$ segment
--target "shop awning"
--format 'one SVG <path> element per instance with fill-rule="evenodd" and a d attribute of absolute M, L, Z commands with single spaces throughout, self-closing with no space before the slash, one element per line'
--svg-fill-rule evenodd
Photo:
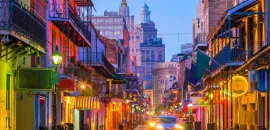
<path fill-rule="evenodd" d="M 98 97 L 81 96 L 80 96 L 78 96 L 77 98 L 76 96 L 75 103 L 75 109 L 84 110 L 96 110 L 100 109 L 100 101 Z"/>
<path fill-rule="evenodd" d="M 115 73 L 114 72 L 114 77 L 112 83 L 115 84 L 128 84 L 128 80 L 127 82 L 126 78 L 123 78 L 125 77 L 119 74 Z"/>

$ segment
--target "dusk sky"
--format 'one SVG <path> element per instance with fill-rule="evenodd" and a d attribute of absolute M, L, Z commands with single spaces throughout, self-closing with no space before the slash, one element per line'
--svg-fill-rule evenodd
<path fill-rule="evenodd" d="M 138 22 L 140 9 L 144 2 L 148 5 L 151 12 L 151 20 L 154 21 L 158 30 L 158 37 L 163 37 L 163 42 L 166 46 L 166 51 L 165 55 L 166 57 L 166 61 L 170 60 L 172 55 L 175 54 L 180 53 L 180 45 L 186 43 L 192 43 L 192 20 L 196 15 L 196 5 L 198 2 L 198 0 L 127 0 L 128 5 L 130 9 L 130 15 L 135 15 L 135 24 L 139 23 Z M 97 12 L 93 12 L 94 16 L 103 15 L 104 10 L 111 11 L 116 11 L 118 12 L 120 4 L 121 4 L 121 0 L 93 0 Z M 190 33 L 188 34 L 180 34 L 178 42 L 178 35 L 159 35 L 162 34 L 174 34 L 177 33 Z"/>

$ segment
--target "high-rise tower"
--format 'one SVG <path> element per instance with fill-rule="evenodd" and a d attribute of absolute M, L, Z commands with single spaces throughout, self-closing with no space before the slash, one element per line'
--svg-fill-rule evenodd
<path fill-rule="evenodd" d="M 152 39 L 157 39 L 157 29 L 155 28 L 155 24 L 154 22 L 150 20 L 151 11 L 149 11 L 149 8 L 145 2 L 142 7 L 139 14 L 140 14 L 140 21 L 139 21 L 140 23 L 136 25 L 136 30 L 140 37 L 140 43 L 143 43 L 148 42 Z"/>
<path fill-rule="evenodd" d="M 151 11 L 149 11 L 149 8 L 146 4 L 145 2 L 144 4 L 141 8 L 139 15 L 140 15 L 140 23 L 143 23 L 150 22 L 150 19 Z"/>
<path fill-rule="evenodd" d="M 127 4 L 126 0 L 122 0 L 121 6 L 120 6 L 119 10 L 120 16 L 127 17 L 129 17 L 129 8 Z"/>

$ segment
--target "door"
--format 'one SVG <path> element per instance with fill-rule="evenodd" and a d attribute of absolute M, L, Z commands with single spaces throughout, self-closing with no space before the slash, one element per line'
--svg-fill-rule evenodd
<path fill-rule="evenodd" d="M 80 111 L 78 109 L 74 109 L 74 130 L 80 130 Z"/>
<path fill-rule="evenodd" d="M 7 115 L 6 119 L 7 129 L 10 130 L 12 125 L 11 122 L 11 111 L 12 113 L 11 108 L 12 108 L 11 105 L 11 95 L 12 95 L 11 91 L 12 93 L 11 88 L 11 74 L 7 74 L 6 77 L 6 107 Z"/>

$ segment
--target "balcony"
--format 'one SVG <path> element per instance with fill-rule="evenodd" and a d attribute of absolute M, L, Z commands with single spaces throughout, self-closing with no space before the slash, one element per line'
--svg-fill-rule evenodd
<path fill-rule="evenodd" d="M 246 59 L 246 58 L 251 56 L 250 52 L 251 50 L 246 51 L 243 45 L 234 45 L 233 48 L 230 48 L 230 44 L 227 44 L 213 59 L 218 63 L 223 66 L 223 65 L 230 66 L 239 66 L 243 64 Z M 217 64 L 213 62 L 212 63 L 210 70 L 214 72 L 215 71 L 221 67 Z"/>
<path fill-rule="evenodd" d="M 65 33 L 65 35 L 69 37 L 73 42 L 79 46 L 82 46 L 91 45 L 91 34 L 89 30 L 87 25 L 80 19 L 79 14 L 75 5 L 71 5 L 70 1 L 62 4 L 52 3 L 49 4 L 49 12 L 50 10 L 49 16 L 49 20 L 53 21 L 56 26 L 63 32 Z M 81 39 L 82 37 L 83 41 Z"/>
<path fill-rule="evenodd" d="M 109 95 L 108 96 L 112 98 L 117 98 L 124 99 L 125 97 L 125 96 L 122 90 L 116 90 L 118 89 L 109 91 Z"/>
<path fill-rule="evenodd" d="M 120 89 L 114 89 L 110 90 L 107 88 L 105 93 L 101 95 L 101 99 L 111 102 L 112 101 L 123 101 L 123 99 L 126 99 L 126 94 Z"/>
<path fill-rule="evenodd" d="M 88 64 L 83 63 L 83 61 L 79 60 L 77 61 L 75 57 L 76 56 L 72 56 L 68 58 L 69 60 L 68 64 L 67 65 L 62 67 L 63 71 L 63 74 L 67 75 L 67 76 L 75 78 L 81 82 L 90 82 L 92 81 L 91 77 L 92 67 Z"/>
<path fill-rule="evenodd" d="M 0 7 L 0 35 L 1 41 L 6 48 L 7 49 L 11 49 L 13 50 L 9 52 L 8 51 L 6 55 L 11 54 L 11 52 L 13 52 L 17 55 L 24 55 L 36 53 L 45 53 L 46 45 L 46 27 L 45 20 L 38 14 L 32 9 L 25 4 L 20 1 L 16 0 L 9 0 L 3 1 L 4 0 L 0 1 L 1 6 Z M 6 59 L 9 60 L 9 58 Z M 24 50 L 29 50 L 27 51 Z"/>
<path fill-rule="evenodd" d="M 115 69 L 112 64 L 109 63 L 111 62 L 109 62 L 104 54 L 100 52 L 92 52 L 91 55 L 92 55 L 91 62 L 91 66 L 93 66 L 97 71 L 101 73 L 106 77 L 112 78 L 114 75 Z"/>
<path fill-rule="evenodd" d="M 203 51 L 204 51 L 208 48 L 207 39 L 207 35 L 203 33 L 199 33 L 201 34 L 197 34 L 197 36 L 196 36 L 194 44 L 195 44 L 194 47 L 195 45 L 195 50 L 199 49 Z"/>

